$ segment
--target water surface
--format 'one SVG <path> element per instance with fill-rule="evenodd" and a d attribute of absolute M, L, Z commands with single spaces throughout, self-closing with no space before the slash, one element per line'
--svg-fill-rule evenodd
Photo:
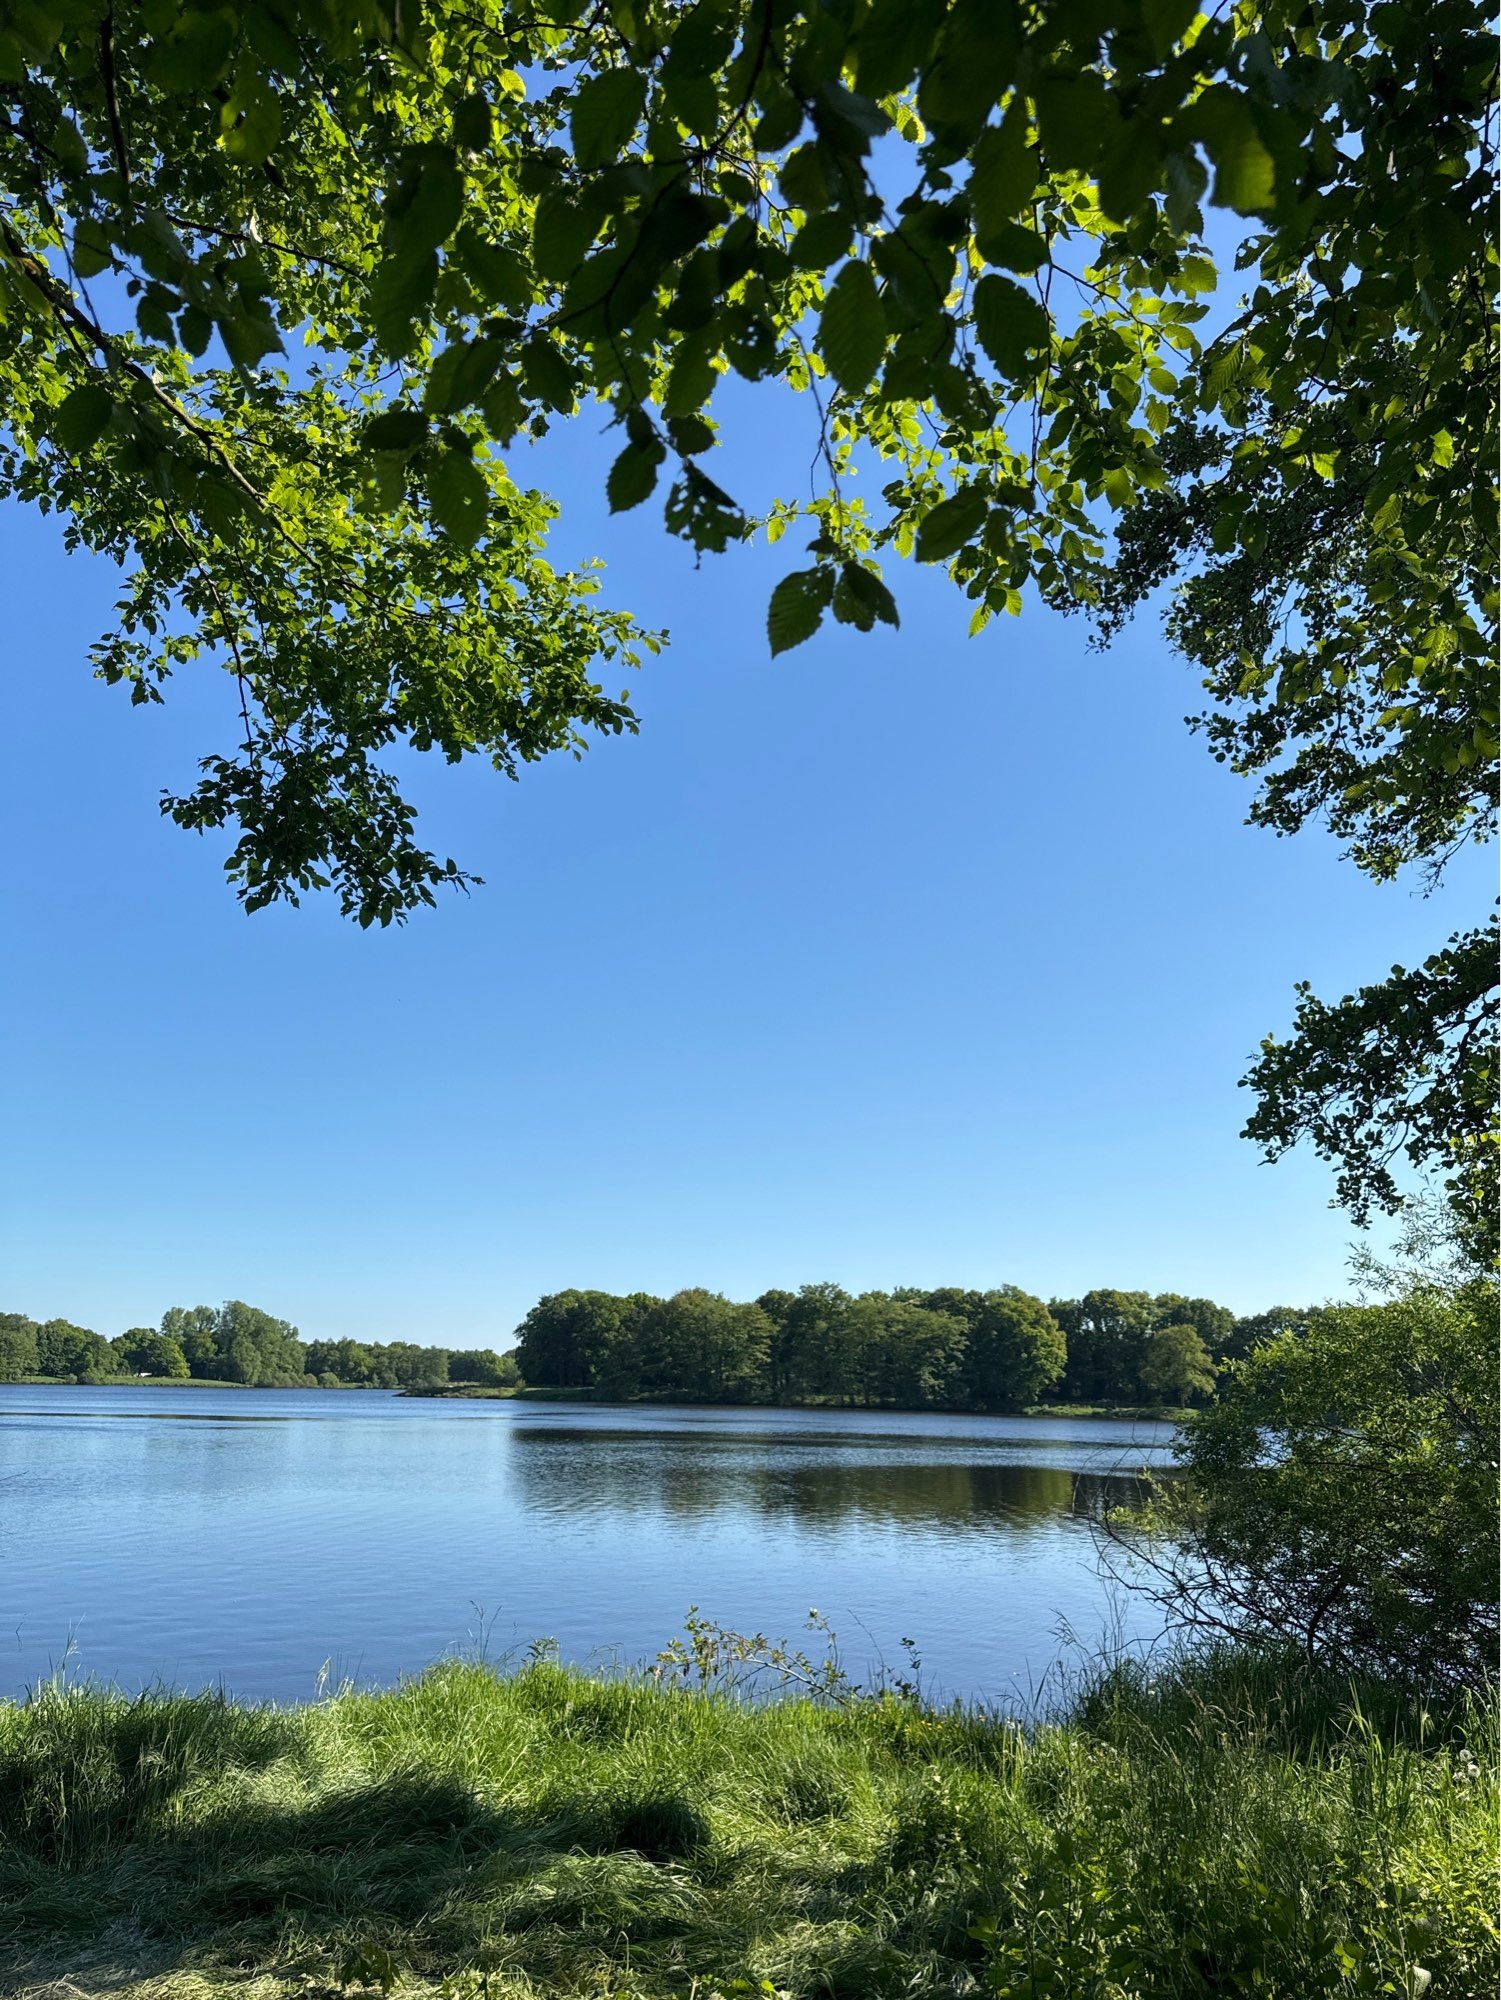
<path fill-rule="evenodd" d="M 1131 1492 L 1139 1469 L 1164 1461 L 1173 1427 L 1145 1421 L 404 1399 L 388 1392 L 0 1386 L 0 1692 L 17 1693 L 57 1667 L 125 1685 L 218 1683 L 245 1697 L 303 1698 L 344 1679 L 388 1683 L 452 1651 L 507 1657 L 550 1637 L 566 1658 L 588 1664 L 647 1661 L 678 1631 L 691 1604 L 725 1626 L 796 1638 L 811 1607 L 828 1616 L 852 1671 L 903 1668 L 902 1637 L 916 1639 L 929 1691 L 1005 1701 L 1036 1686 L 1073 1632 L 1080 1644 L 1151 1638 L 1156 1618 L 1140 1600 L 1111 1593 L 1099 1571 L 1089 1509 Z"/>

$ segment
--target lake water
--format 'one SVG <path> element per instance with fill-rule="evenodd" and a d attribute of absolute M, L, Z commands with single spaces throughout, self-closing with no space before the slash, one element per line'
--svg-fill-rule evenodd
<path fill-rule="evenodd" d="M 1112 1592 L 1100 1574 L 1087 1512 L 1103 1498 L 1126 1496 L 1140 1467 L 1164 1462 L 1174 1432 L 1164 1423 L 849 1412 L 416 1400 L 384 1392 L 0 1386 L 0 1693 L 17 1694 L 57 1667 L 125 1685 L 218 1683 L 245 1697 L 308 1698 L 332 1681 L 390 1682 L 454 1651 L 505 1657 L 552 1637 L 566 1659 L 592 1664 L 645 1662 L 679 1631 L 690 1605 L 724 1626 L 799 1640 L 810 1607 L 829 1618 L 850 1671 L 903 1670 L 902 1636 L 917 1640 L 929 1692 L 1002 1701 L 1029 1693 L 1068 1645 L 1149 1641 L 1157 1620 L 1141 1599 Z"/>

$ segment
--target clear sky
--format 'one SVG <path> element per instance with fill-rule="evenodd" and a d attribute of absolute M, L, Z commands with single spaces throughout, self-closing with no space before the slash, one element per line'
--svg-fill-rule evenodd
<path fill-rule="evenodd" d="M 772 665 L 763 635 L 765 597 L 799 542 L 702 561 L 664 535 L 657 504 L 610 522 L 597 489 L 613 447 L 590 420 L 545 445 L 541 468 L 570 511 L 557 547 L 607 558 L 609 595 L 672 632 L 671 649 L 636 678 L 643 734 L 504 779 L 413 760 L 430 843 L 488 878 L 399 931 L 360 933 L 325 902 L 244 917 L 222 882 L 225 843 L 183 834 L 157 817 L 160 787 L 188 788 L 196 756 L 234 741 L 228 682 L 207 666 L 178 680 L 164 709 L 144 712 L 88 677 L 86 646 L 107 621 L 115 572 L 63 549 L 56 521 L 4 512 L 10 723 L 0 771 L 5 848 L 3 1301 L 116 1332 L 176 1304 L 241 1296 L 323 1334 L 500 1345 L 538 1293 L 571 1285 L 664 1291 L 695 1282 L 741 1295 L 827 1277 L 851 1287 L 1013 1281 L 1047 1296 L 1103 1285 L 1207 1293 L 1243 1310 L 1343 1291 L 1350 1226 L 1327 1206 L 1332 1175 L 1309 1156 L 1268 1167 L 1237 1133 L 1249 1101 L 1235 1083 L 1263 1033 L 1286 1026 L 1298 977 L 1330 996 L 1426 952 L 1479 905 L 1489 864 L 1470 856 L 1439 898 L 1365 883 L 1321 834 L 1284 841 L 1242 825 L 1249 794 L 1183 726 L 1197 687 L 1147 618 L 1102 657 L 1081 625 L 1036 609 L 967 640 L 967 607 L 939 574 L 901 569 L 902 631 L 862 636 L 838 627 Z M 806 433 L 768 423 L 763 403 L 744 474 L 806 463 Z"/>

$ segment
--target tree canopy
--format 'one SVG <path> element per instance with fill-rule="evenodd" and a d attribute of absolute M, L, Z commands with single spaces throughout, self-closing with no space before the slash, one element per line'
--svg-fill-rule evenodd
<path fill-rule="evenodd" d="M 945 566 L 982 627 L 1032 593 L 1113 626 L 1161 584 L 1176 585 L 1168 632 L 1203 672 L 1210 748 L 1258 782 L 1252 816 L 1282 832 L 1325 819 L 1374 875 L 1442 858 L 1493 820 L 1495 766 L 1493 44 L 1478 4 L 1409 10 L 1389 0 L 1255 0 L 1203 14 L 1188 0 L 541 0 L 535 10 L 444 0 L 7 0 L 0 13 L 1 490 L 65 515 L 67 537 L 125 567 L 117 621 L 95 648 L 96 671 L 146 702 L 200 655 L 233 676 L 236 739 L 164 806 L 184 827 L 232 829 L 231 879 L 250 908 L 327 885 L 362 924 L 397 919 L 467 872 L 424 846 L 385 755 L 398 742 L 504 769 L 635 725 L 619 672 L 658 641 L 544 554 L 552 503 L 514 480 L 506 458 L 589 403 L 619 432 L 607 495 L 618 510 L 663 494 L 665 529 L 709 554 L 753 534 L 805 540 L 769 601 L 771 650 L 799 645 L 828 617 L 866 631 L 901 615 L 881 564 L 891 554 Z M 1305 997 L 1293 1041 L 1269 1044 L 1251 1076 L 1264 1102 L 1248 1130 L 1273 1152 L 1305 1135 L 1341 1166 L 1353 1206 L 1394 1201 L 1393 1151 L 1474 1176 L 1496 1072 L 1487 992 L 1470 990 L 1484 935 L 1331 1009 Z M 731 494 L 714 472 L 730 377 L 803 396 L 816 475 L 806 496 Z M 1412 1037 L 1384 1031 L 1405 1006 L 1422 1015 Z"/>

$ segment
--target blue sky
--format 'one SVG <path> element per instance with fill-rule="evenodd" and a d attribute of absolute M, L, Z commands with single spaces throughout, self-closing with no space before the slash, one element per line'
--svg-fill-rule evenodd
<path fill-rule="evenodd" d="M 1298 977 L 1333 995 L 1429 950 L 1489 894 L 1486 856 L 1467 856 L 1440 897 L 1365 883 L 1322 835 L 1282 841 L 1242 825 L 1249 794 L 1182 725 L 1197 688 L 1145 618 L 1106 656 L 1088 651 L 1085 628 L 1036 609 L 967 640 L 966 607 L 941 576 L 903 567 L 899 634 L 831 631 L 773 665 L 763 638 L 764 599 L 798 542 L 703 561 L 664 535 L 655 505 L 610 522 L 598 491 L 612 448 L 587 421 L 544 446 L 539 473 L 568 506 L 558 549 L 605 556 L 609 595 L 672 632 L 671 649 L 636 677 L 642 735 L 528 771 L 519 785 L 414 759 L 412 781 L 432 843 L 488 879 L 396 932 L 359 933 L 325 902 L 244 917 L 222 882 L 224 844 L 179 833 L 157 817 L 159 788 L 188 785 L 196 756 L 234 740 L 228 685 L 208 667 L 177 681 L 163 710 L 141 711 L 88 677 L 86 646 L 108 619 L 113 570 L 62 550 L 57 522 L 6 509 L 11 723 L 1 776 L 6 854 L 4 1304 L 116 1331 L 180 1303 L 242 1295 L 321 1334 L 500 1344 L 537 1294 L 573 1284 L 666 1290 L 697 1282 L 747 1297 L 771 1284 L 1019 1283 L 1046 1296 L 1101 1284 L 1205 1292 L 1241 1309 L 1341 1292 L 1350 1227 L 1328 1204 L 1332 1176 L 1310 1156 L 1267 1167 L 1237 1134 L 1248 1104 L 1235 1082 L 1263 1034 L 1287 1024 Z M 807 447 L 799 411 L 763 405 L 741 478 L 799 484 Z"/>

